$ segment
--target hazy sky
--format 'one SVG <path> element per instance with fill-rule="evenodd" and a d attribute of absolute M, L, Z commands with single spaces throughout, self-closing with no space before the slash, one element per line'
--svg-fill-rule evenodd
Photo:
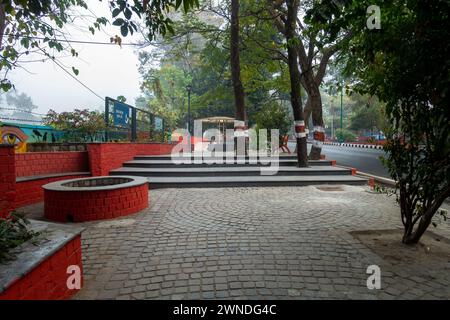
<path fill-rule="evenodd" d="M 97 45 L 87 44 L 71 44 L 79 53 L 79 58 L 65 57 L 58 60 L 70 70 L 74 65 L 80 72 L 77 78 L 102 97 L 109 96 L 114 98 L 121 94 L 127 98 L 127 102 L 134 103 L 134 99 L 140 94 L 139 88 L 140 76 L 138 72 L 138 61 L 136 52 L 137 48 L 130 46 Z M 83 108 L 100 109 L 104 108 L 104 102 L 73 79 L 51 61 L 28 63 L 24 65 L 28 71 L 17 69 L 10 73 L 10 77 L 15 85 L 17 91 L 27 93 L 39 108 L 36 112 L 45 113 L 51 108 L 58 111 L 69 111 L 75 108 Z M 67 27 L 68 39 L 91 41 L 109 42 L 110 37 L 120 33 L 119 27 L 108 25 L 103 32 L 98 32 L 94 35 L 86 31 L 73 26 Z M 90 9 L 98 16 L 103 16 L 109 19 L 111 15 L 106 1 L 101 2 L 97 0 L 87 0 Z M 124 43 L 134 43 L 138 40 L 139 36 L 122 38 Z M 82 21 L 78 21 L 78 25 L 83 25 Z"/>

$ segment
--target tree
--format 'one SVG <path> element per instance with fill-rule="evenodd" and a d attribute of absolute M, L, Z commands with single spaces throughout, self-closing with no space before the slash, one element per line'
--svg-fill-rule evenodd
<path fill-rule="evenodd" d="M 96 135 L 106 129 L 106 125 L 104 119 L 104 114 L 97 111 L 90 111 L 87 109 L 82 110 L 76 109 L 72 112 L 66 112 L 58 113 L 53 110 L 49 110 L 43 120 L 44 124 L 59 130 L 65 131 L 65 138 L 74 141 L 95 141 Z"/>
<path fill-rule="evenodd" d="M 69 45 L 65 45 L 61 39 L 65 37 L 62 29 L 65 24 L 71 23 L 70 9 L 74 7 L 79 7 L 87 9 L 87 4 L 82 0 L 38 0 L 22 1 L 16 0 L 14 1 L 2 1 L 0 5 L 0 71 L 2 79 L 0 84 L 2 91 L 7 91 L 11 89 L 13 85 L 8 78 L 8 72 L 14 68 L 23 67 L 24 62 L 23 58 L 33 53 L 33 54 L 41 56 L 41 60 L 55 59 L 55 53 L 63 51 L 68 51 L 73 57 L 79 54 Z M 93 21 L 90 31 L 94 32 L 108 21 L 104 18 L 98 18 Z M 78 70 L 72 67 L 72 71 L 78 75 Z"/>
<path fill-rule="evenodd" d="M 338 140 L 339 141 L 348 142 L 352 142 L 356 141 L 356 135 L 350 131 L 346 129 L 342 129 L 342 131 L 340 128 L 336 129 L 335 134 Z"/>
<path fill-rule="evenodd" d="M 433 0 L 413 1 L 399 0 L 394 2 L 384 3 L 381 12 L 381 30 L 362 28 L 367 22 L 366 11 L 372 1 L 352 1 L 346 11 L 345 22 L 355 35 L 351 42 L 348 54 L 347 72 L 359 79 L 355 87 L 360 92 L 378 96 L 380 100 L 386 103 L 386 112 L 390 125 L 387 135 L 388 141 L 384 148 L 387 153 L 385 161 L 391 175 L 397 182 L 398 194 L 397 199 L 400 205 L 401 219 L 404 226 L 403 242 L 407 244 L 417 243 L 432 221 L 444 200 L 450 196 L 450 94 L 450 79 L 448 71 L 450 67 L 450 44 L 442 39 L 450 39 L 450 30 L 448 26 L 450 3 L 444 0 Z"/>
<path fill-rule="evenodd" d="M 166 35 L 148 43 L 158 48 L 149 52 L 139 52 L 140 72 L 143 78 L 142 86 L 143 98 L 152 111 L 164 112 L 177 115 L 175 122 L 179 125 L 185 122 L 187 108 L 186 85 L 192 83 L 191 100 L 191 114 L 194 119 L 218 115 L 234 117 L 236 113 L 230 63 L 230 7 L 226 2 L 222 2 L 219 7 L 209 8 L 204 6 L 173 18 L 174 35 Z M 252 40 L 256 36 L 258 42 L 270 35 L 265 31 L 259 35 L 248 34 L 256 29 L 261 30 L 261 25 L 250 27 L 257 21 L 248 13 L 255 8 L 247 5 L 249 1 L 240 1 L 239 38 L 240 36 L 239 55 L 241 68 L 240 75 L 242 85 L 245 89 L 244 104 L 249 127 L 254 124 L 256 114 L 267 102 L 285 98 L 289 85 L 286 79 L 286 66 L 275 61 Z M 281 65 L 283 72 L 274 78 L 273 74 L 278 72 Z"/>
<path fill-rule="evenodd" d="M 33 111 L 38 108 L 33 102 L 30 96 L 24 93 L 20 93 L 15 91 L 10 91 L 5 95 L 6 99 L 5 98 L 7 106 L 5 110 L 13 111 L 4 115 L 7 117 L 15 120 L 30 121 L 35 121 L 37 122 L 41 119 Z M 0 99 L 2 96 L 0 93 Z"/>
<path fill-rule="evenodd" d="M 291 123 L 287 110 L 277 102 L 269 102 L 263 106 L 261 110 L 257 113 L 255 117 L 257 130 L 262 129 L 268 129 L 266 130 L 275 129 L 279 129 L 279 142 L 280 146 L 283 142 L 283 139 L 288 133 L 290 131 Z M 268 140 L 270 140 L 271 135 L 268 135 Z"/>
<path fill-rule="evenodd" d="M 296 49 L 296 44 L 298 41 L 295 34 L 298 9 L 300 4 L 298 0 L 286 0 L 287 12 L 282 7 L 283 1 L 276 1 L 271 9 L 274 20 L 280 32 L 282 32 L 286 39 L 286 44 L 288 55 L 287 59 L 289 72 L 291 96 L 291 104 L 293 112 L 295 124 L 295 130 L 297 146 L 297 158 L 299 167 L 304 167 L 308 166 L 307 153 L 307 147 L 305 127 L 301 97 L 301 75 L 298 66 L 298 53 Z M 279 13 L 275 13 L 277 9 Z"/>
<path fill-rule="evenodd" d="M 230 60 L 231 72 L 234 96 L 236 112 L 235 120 L 237 120 L 234 127 L 235 135 L 235 150 L 240 151 L 238 147 L 240 139 L 244 138 L 244 150 L 241 151 L 247 152 L 247 139 L 243 135 L 236 136 L 236 132 L 241 132 L 247 129 L 247 117 L 245 107 L 245 94 L 241 79 L 241 71 L 239 45 L 240 39 L 239 32 L 239 0 L 231 0 L 231 15 L 230 38 Z"/>
<path fill-rule="evenodd" d="M 336 23 L 333 24 L 334 28 L 324 28 L 332 21 L 339 21 L 342 16 L 344 1 L 314 1 L 310 2 L 306 1 L 303 10 L 305 17 L 303 22 L 298 21 L 300 31 L 298 35 L 299 40 L 297 48 L 299 59 L 299 64 L 302 71 L 302 84 L 308 95 L 304 110 L 304 118 L 308 121 L 311 115 L 314 132 L 313 137 L 314 141 L 310 152 L 309 158 L 315 160 L 320 159 L 322 144 L 324 137 L 323 107 L 320 87 L 324 79 L 327 67 L 332 57 L 337 53 L 344 48 L 352 36 L 352 32 L 346 31 Z"/>
<path fill-rule="evenodd" d="M 120 96 L 117 96 L 116 100 L 120 102 L 125 103 L 127 99 L 126 98 L 126 97 L 122 95 L 118 95 Z"/>
<path fill-rule="evenodd" d="M 62 51 L 68 51 L 72 56 L 77 57 L 79 53 L 64 41 L 65 34 L 63 29 L 64 25 L 72 23 L 71 9 L 76 8 L 88 9 L 87 3 L 82 0 L 3 0 L 0 4 L 0 71 L 1 75 L 0 86 L 3 91 L 9 91 L 13 85 L 8 77 L 9 70 L 22 67 L 24 62 L 22 58 L 32 53 L 43 56 L 40 61 L 50 59 L 56 61 L 55 54 Z M 198 0 L 145 0 L 139 1 L 115 0 L 108 2 L 111 8 L 113 24 L 119 27 L 123 37 L 136 31 L 138 23 L 133 19 L 133 15 L 137 15 L 139 19 L 143 19 L 147 29 L 147 37 L 152 39 L 158 34 L 165 34 L 172 31 L 172 21 L 168 16 L 169 12 L 182 6 L 185 12 L 200 4 Z M 102 25 L 106 25 L 108 21 L 105 17 L 96 17 L 88 28 L 90 32 L 95 33 Z M 78 75 L 79 70 L 72 67 L 73 74 Z M 116 37 L 115 42 L 121 44 L 121 39 Z"/>
<path fill-rule="evenodd" d="M 307 127 L 309 124 L 309 120 L 312 114 L 313 133 L 314 141 L 308 158 L 315 160 L 320 159 L 321 147 L 324 140 L 324 132 L 323 109 L 320 87 L 323 81 L 326 72 L 327 66 L 331 59 L 331 57 L 341 50 L 351 37 L 351 33 L 343 32 L 341 27 L 336 24 L 337 28 L 331 29 L 326 29 L 322 27 L 333 20 L 339 20 L 342 13 L 342 6 L 339 1 L 327 2 L 325 14 L 322 5 L 325 1 L 303 1 L 295 7 L 296 12 L 293 26 L 294 34 L 292 38 L 296 40 L 291 44 L 297 52 L 297 63 L 300 70 L 300 81 L 307 94 L 306 106 L 302 109 L 303 117 Z M 282 34 L 285 32 L 283 25 L 287 19 L 287 2 L 280 1 L 267 1 L 271 15 L 275 25 Z M 299 19 L 300 15 L 304 19 Z"/>
<path fill-rule="evenodd" d="M 349 98 L 349 106 L 352 110 L 352 114 L 350 117 L 350 122 L 349 129 L 356 131 L 370 131 L 372 134 L 375 130 L 377 134 L 380 131 L 385 131 L 387 127 L 387 124 L 384 107 L 384 104 L 379 101 L 376 97 L 354 93 Z"/>

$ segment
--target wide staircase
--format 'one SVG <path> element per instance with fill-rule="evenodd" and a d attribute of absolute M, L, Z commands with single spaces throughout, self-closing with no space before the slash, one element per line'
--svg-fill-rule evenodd
<path fill-rule="evenodd" d="M 150 156 L 146 155 L 138 155 L 133 160 L 125 162 L 122 167 L 111 171 L 109 175 L 123 175 L 148 177 L 150 189 L 165 188 L 204 187 L 231 187 L 254 186 L 298 186 L 328 184 L 367 185 L 367 180 L 352 175 L 352 170 L 334 166 L 332 161 L 327 160 L 309 161 L 309 168 L 300 168 L 296 166 L 297 162 L 296 157 L 292 155 L 287 156 L 281 155 L 277 158 L 262 157 L 262 158 L 234 156 L 226 158 L 222 156 L 214 156 L 194 157 L 190 155 L 180 156 L 172 158 L 171 155 Z"/>

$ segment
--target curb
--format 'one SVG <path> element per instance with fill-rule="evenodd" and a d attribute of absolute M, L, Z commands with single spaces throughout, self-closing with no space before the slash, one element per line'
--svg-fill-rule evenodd
<path fill-rule="evenodd" d="M 374 188 L 376 182 L 377 183 L 386 186 L 391 187 L 395 187 L 396 183 L 395 180 L 378 176 L 363 172 L 359 171 L 358 172 L 355 168 L 339 165 L 335 166 L 339 167 L 352 170 L 352 175 L 358 176 L 363 178 L 367 178 L 369 179 L 368 184 L 371 188 Z M 447 199 L 443 201 L 450 206 L 450 198 L 447 198 Z"/>
<path fill-rule="evenodd" d="M 329 142 L 325 142 L 322 144 L 327 145 L 339 146 L 352 147 L 362 148 L 375 149 L 383 149 L 383 146 L 381 145 L 377 145 L 361 144 L 347 143 Z"/>
<path fill-rule="evenodd" d="M 369 186 L 373 187 L 376 183 L 391 187 L 395 187 L 395 181 L 391 179 L 383 177 L 378 176 L 371 174 L 359 171 L 358 172 L 355 168 L 339 165 L 335 166 L 339 167 L 352 170 L 352 174 L 353 174 L 360 177 L 367 178 L 369 179 Z"/>

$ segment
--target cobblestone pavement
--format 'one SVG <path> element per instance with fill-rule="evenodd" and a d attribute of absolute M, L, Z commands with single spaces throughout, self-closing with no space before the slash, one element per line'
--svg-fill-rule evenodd
<path fill-rule="evenodd" d="M 376 230 L 400 228 L 399 211 L 393 198 L 371 192 L 365 187 L 343 186 L 344 191 L 323 191 L 312 186 L 308 187 L 189 189 L 168 189 L 150 190 L 151 207 L 140 213 L 121 219 L 84 224 L 87 228 L 83 235 L 84 288 L 77 294 L 76 299 L 313 299 L 327 298 L 337 299 L 450 298 L 450 264 L 442 265 L 405 264 L 393 265 L 385 261 L 352 236 L 348 231 L 359 230 Z M 382 272 L 382 290 L 368 290 L 366 268 L 373 264 L 379 265 Z M 450 238 L 450 227 L 441 225 L 435 232 Z"/>

